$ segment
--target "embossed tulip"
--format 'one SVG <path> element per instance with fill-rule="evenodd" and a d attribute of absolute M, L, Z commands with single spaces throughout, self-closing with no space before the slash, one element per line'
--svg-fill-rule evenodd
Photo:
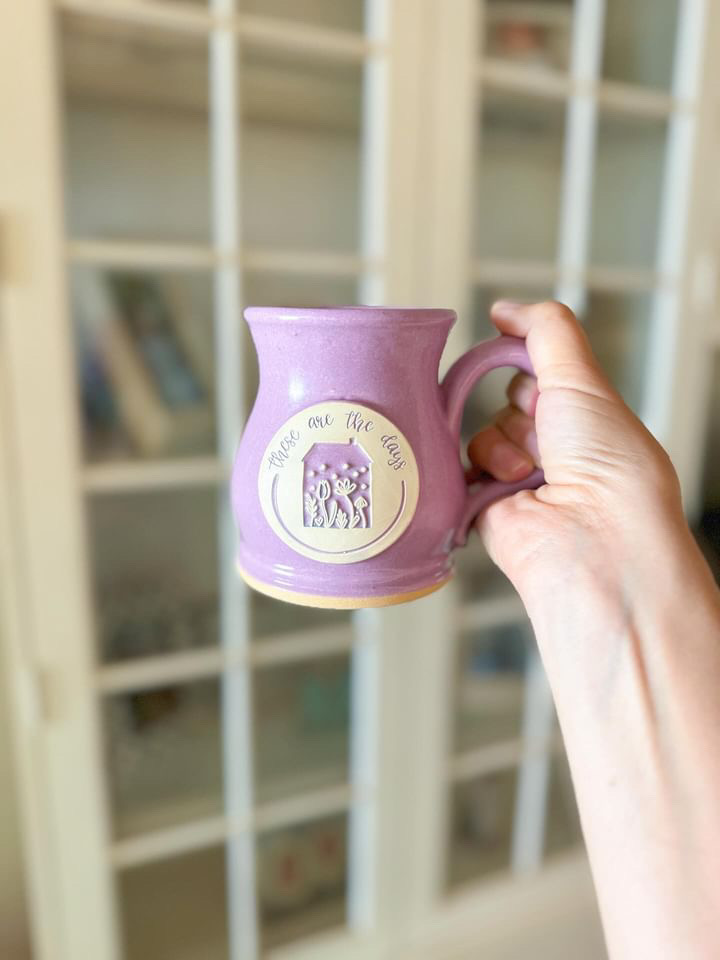
<path fill-rule="evenodd" d="M 331 495 L 331 488 L 329 482 L 325 480 L 321 480 L 317 486 L 316 497 L 320 504 L 320 508 L 323 518 L 325 527 L 330 525 L 330 524 L 325 503 Z"/>

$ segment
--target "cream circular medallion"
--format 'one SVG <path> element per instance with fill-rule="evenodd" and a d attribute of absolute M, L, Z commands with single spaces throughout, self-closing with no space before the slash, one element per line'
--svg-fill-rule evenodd
<path fill-rule="evenodd" d="M 331 401 L 312 405 L 290 417 L 272 438 L 265 451 L 258 476 L 259 497 L 266 520 L 280 539 L 301 555 L 321 562 L 343 564 L 365 560 L 384 551 L 400 537 L 412 520 L 418 501 L 419 479 L 417 464 L 409 442 L 390 420 L 369 407 L 351 402 Z"/>

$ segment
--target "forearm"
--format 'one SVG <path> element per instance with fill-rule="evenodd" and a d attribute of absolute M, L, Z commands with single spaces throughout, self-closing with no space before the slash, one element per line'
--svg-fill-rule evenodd
<path fill-rule="evenodd" d="M 553 691 L 574 777 L 583 824 L 612 960 L 632 960 L 642 957 L 702 960 L 720 956 L 720 605 L 713 581 L 687 530 L 676 522 L 656 526 L 651 536 L 628 537 L 624 558 L 609 568 L 597 551 L 590 560 L 579 555 L 576 567 L 567 574 L 568 590 L 553 589 L 531 606 L 531 614 Z"/>

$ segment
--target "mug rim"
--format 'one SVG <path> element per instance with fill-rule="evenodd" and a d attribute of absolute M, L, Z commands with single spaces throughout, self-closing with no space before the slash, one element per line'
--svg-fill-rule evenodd
<path fill-rule="evenodd" d="M 405 325 L 432 324 L 444 322 L 452 324 L 456 319 L 456 312 L 448 308 L 391 307 L 383 306 L 350 305 L 340 306 L 306 307 L 278 306 L 247 306 L 244 311 L 244 316 L 248 323 L 323 321 L 344 324 L 375 323 L 379 324 L 388 322 Z"/>

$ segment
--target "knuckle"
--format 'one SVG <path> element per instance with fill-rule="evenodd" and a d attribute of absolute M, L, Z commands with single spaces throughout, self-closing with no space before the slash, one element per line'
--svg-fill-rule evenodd
<path fill-rule="evenodd" d="M 567 305 L 555 300 L 547 300 L 538 304 L 538 312 L 540 319 L 546 322 L 550 321 L 555 323 L 560 322 L 568 325 L 577 326 L 578 321 L 574 313 Z"/>
<path fill-rule="evenodd" d="M 486 513 L 487 519 L 491 529 L 497 529 L 502 530 L 511 519 L 513 512 L 513 508 L 510 497 L 505 497 L 496 500 L 487 507 Z"/>

